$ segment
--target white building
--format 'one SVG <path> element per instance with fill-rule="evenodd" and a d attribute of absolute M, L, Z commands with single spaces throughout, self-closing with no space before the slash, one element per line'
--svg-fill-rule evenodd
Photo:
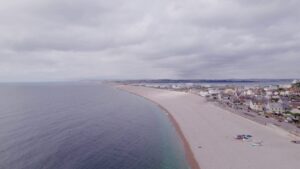
<path fill-rule="evenodd" d="M 249 89 L 245 91 L 244 90 L 244 94 L 249 96 L 254 95 L 254 94 L 253 90 Z"/>
<path fill-rule="evenodd" d="M 261 101 L 252 101 L 251 99 L 249 106 L 252 110 L 259 111 L 263 111 L 265 107 L 264 103 Z"/>
<path fill-rule="evenodd" d="M 215 95 L 220 93 L 220 91 L 216 89 L 208 89 L 209 96 L 210 95 L 214 95 L 215 93 Z"/>
<path fill-rule="evenodd" d="M 284 85 L 279 85 L 280 88 L 287 89 L 292 87 L 292 85 L 288 84 L 282 84 Z"/>
<path fill-rule="evenodd" d="M 209 95 L 208 91 L 200 91 L 199 94 L 200 96 L 205 97 Z"/>
<path fill-rule="evenodd" d="M 300 83 L 300 80 L 294 80 L 293 79 L 292 84 L 295 84 Z"/>
<path fill-rule="evenodd" d="M 294 114 L 300 114 L 300 109 L 297 109 L 295 108 L 290 111 Z"/>

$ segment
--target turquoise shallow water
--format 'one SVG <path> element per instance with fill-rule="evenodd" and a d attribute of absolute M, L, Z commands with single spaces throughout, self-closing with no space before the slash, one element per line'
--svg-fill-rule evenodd
<path fill-rule="evenodd" d="M 165 113 L 153 104 L 140 97 L 103 85 L 76 83 L 33 83 L 31 84 L 0 84 L 0 168 L 7 169 L 187 169 L 188 167 L 180 140 L 174 128 Z"/>

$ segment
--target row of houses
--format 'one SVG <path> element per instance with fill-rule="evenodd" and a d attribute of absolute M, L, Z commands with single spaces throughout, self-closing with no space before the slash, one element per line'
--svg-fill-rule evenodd
<path fill-rule="evenodd" d="M 264 87 L 254 87 L 250 88 L 244 87 L 234 87 L 230 86 L 224 87 L 211 87 L 206 89 L 199 92 L 199 95 L 205 97 L 212 100 L 216 100 L 224 104 L 237 109 L 248 109 L 263 114 L 268 113 L 278 115 L 286 114 L 290 114 L 296 118 L 292 118 L 297 120 L 299 120 L 300 114 L 300 82 L 298 81 L 288 85 L 276 85 Z"/>

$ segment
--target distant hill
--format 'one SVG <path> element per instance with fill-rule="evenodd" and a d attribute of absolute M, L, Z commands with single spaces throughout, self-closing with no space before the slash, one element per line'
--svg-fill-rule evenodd
<path fill-rule="evenodd" d="M 152 80 L 132 80 L 116 81 L 114 82 L 131 83 L 258 83 L 277 82 L 284 82 L 291 83 L 292 81 L 292 79 L 217 79 L 219 80 L 213 79 L 173 79 L 154 79 Z"/>

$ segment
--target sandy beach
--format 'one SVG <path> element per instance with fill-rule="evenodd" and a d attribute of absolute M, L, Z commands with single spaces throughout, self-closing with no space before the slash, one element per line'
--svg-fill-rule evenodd
<path fill-rule="evenodd" d="M 176 128 L 183 139 L 183 143 L 190 163 L 193 169 L 199 168 L 204 169 L 294 169 L 298 169 L 300 165 L 300 145 L 292 143 L 291 140 L 298 140 L 299 138 L 289 133 L 271 126 L 265 126 L 230 112 L 205 101 L 202 97 L 187 93 L 150 88 L 125 85 L 117 86 L 117 87 L 148 99 L 157 104 L 170 114 L 170 119 L 174 121 Z M 235 139 L 238 134 L 242 134 L 253 135 L 250 139 L 244 141 Z"/>

